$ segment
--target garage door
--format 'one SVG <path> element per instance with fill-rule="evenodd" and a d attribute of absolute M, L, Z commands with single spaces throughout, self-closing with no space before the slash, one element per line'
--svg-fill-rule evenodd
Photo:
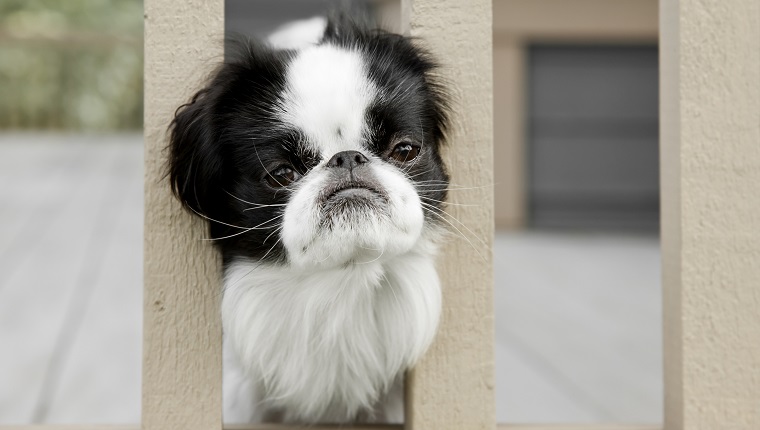
<path fill-rule="evenodd" d="M 659 206 L 658 181 L 658 55 L 656 46 L 532 46 L 529 51 L 528 126 L 528 172 L 529 220 L 534 227 L 657 229 Z"/>

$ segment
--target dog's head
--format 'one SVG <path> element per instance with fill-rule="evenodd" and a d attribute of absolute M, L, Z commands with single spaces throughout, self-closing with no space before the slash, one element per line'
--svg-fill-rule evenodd
<path fill-rule="evenodd" d="M 187 208 L 209 220 L 211 235 L 227 260 L 239 257 L 285 262 L 292 265 L 330 267 L 399 255 L 412 249 L 426 230 L 434 228 L 446 196 L 448 178 L 438 150 L 443 142 L 447 116 L 444 92 L 434 77 L 435 65 L 428 54 L 407 37 L 376 31 L 370 31 L 346 21 L 328 25 L 319 43 L 296 50 L 281 50 L 256 42 L 238 43 L 204 88 L 177 112 L 171 128 L 169 175 L 174 192 Z"/>

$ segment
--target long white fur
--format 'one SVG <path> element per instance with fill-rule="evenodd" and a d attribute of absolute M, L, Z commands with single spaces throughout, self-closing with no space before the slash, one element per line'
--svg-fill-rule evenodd
<path fill-rule="evenodd" d="M 343 422 L 356 418 L 361 411 L 376 411 L 376 415 L 363 418 L 398 421 L 399 404 L 390 404 L 391 389 L 399 387 L 404 371 L 415 364 L 429 346 L 437 329 L 441 304 L 441 291 L 434 263 L 436 251 L 435 231 L 424 227 L 422 204 L 412 184 L 400 170 L 372 156 L 363 143 L 369 134 L 363 113 L 378 93 L 367 77 L 364 64 L 359 53 L 329 45 L 303 48 L 290 64 L 280 108 L 281 120 L 303 132 L 323 161 L 298 182 L 284 213 L 281 237 L 288 259 L 286 265 L 239 259 L 226 267 L 222 312 L 225 335 L 225 421 L 258 422 L 270 412 L 280 410 L 284 421 Z M 369 167 L 389 197 L 381 212 L 358 209 L 332 221 L 332 228 L 325 228 L 318 198 L 329 174 L 325 165 L 334 153 L 357 149 L 370 159 Z"/>
<path fill-rule="evenodd" d="M 429 250 L 422 248 L 387 261 L 306 272 L 297 269 L 249 261 L 237 261 L 226 272 L 222 311 L 225 333 L 246 375 L 255 381 L 249 392 L 243 392 L 255 405 L 229 405 L 226 418 L 260 418 L 263 411 L 280 408 L 286 411 L 284 421 L 341 422 L 355 418 L 360 410 L 381 410 L 376 418 L 399 419 L 385 415 L 379 402 L 407 368 L 418 360 L 432 341 L 438 323 L 441 297 L 438 279 Z M 258 406 L 258 415 L 251 415 L 252 406 Z"/>

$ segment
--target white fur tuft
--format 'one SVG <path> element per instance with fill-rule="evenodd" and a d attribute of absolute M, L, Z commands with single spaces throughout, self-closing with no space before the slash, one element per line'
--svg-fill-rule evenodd
<path fill-rule="evenodd" d="M 313 17 L 313 18 L 295 21 L 286 24 L 280 27 L 266 39 L 274 48 L 281 49 L 301 49 L 311 45 L 316 45 L 321 39 L 325 31 L 327 24 L 327 20 L 323 17 Z"/>
<path fill-rule="evenodd" d="M 280 411 L 283 421 L 344 422 L 359 418 L 368 411 L 375 411 L 380 415 L 366 419 L 389 418 L 378 406 L 393 385 L 399 383 L 404 371 L 414 364 L 427 349 L 436 332 L 441 304 L 441 293 L 432 255 L 435 245 L 421 242 L 420 247 L 382 263 L 354 264 L 346 267 L 303 271 L 290 267 L 240 260 L 230 265 L 226 271 L 222 315 L 227 340 L 245 374 L 255 382 L 250 386 L 241 385 L 239 369 L 225 367 L 225 394 L 251 399 L 248 404 L 226 402 L 226 420 L 258 418 Z M 251 403 L 260 402 L 256 416 L 250 416 Z"/>

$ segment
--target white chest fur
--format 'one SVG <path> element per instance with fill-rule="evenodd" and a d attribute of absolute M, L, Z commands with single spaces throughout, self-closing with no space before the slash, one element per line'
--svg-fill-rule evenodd
<path fill-rule="evenodd" d="M 353 264 L 339 268 L 306 272 L 287 267 L 242 260 L 229 265 L 226 271 L 222 311 L 227 355 L 234 351 L 235 359 L 225 358 L 225 366 L 238 361 L 240 369 L 225 368 L 225 395 L 236 399 L 225 399 L 226 412 L 237 417 L 260 417 L 277 410 L 284 421 L 327 422 L 343 422 L 353 420 L 363 411 L 378 410 L 385 394 L 404 372 L 418 360 L 431 343 L 437 327 L 441 304 L 440 284 L 434 267 L 432 252 L 412 251 L 388 260 Z M 239 378 L 247 378 L 247 383 L 240 385 Z"/>

